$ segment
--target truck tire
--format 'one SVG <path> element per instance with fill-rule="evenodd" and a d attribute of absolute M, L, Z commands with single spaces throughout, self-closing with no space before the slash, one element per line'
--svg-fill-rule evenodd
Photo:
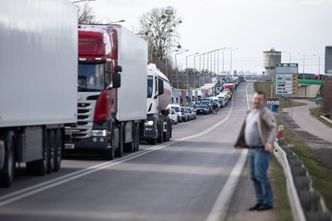
<path fill-rule="evenodd" d="M 0 187 L 5 187 L 7 188 L 11 186 L 13 182 L 14 178 L 15 161 L 15 157 L 14 148 L 15 148 L 14 144 L 13 137 L 10 132 L 8 134 L 5 140 L 5 158 L 4 167 L 0 172 Z"/>
<path fill-rule="evenodd" d="M 124 146 L 124 130 L 123 125 L 120 125 L 119 134 L 119 147 L 118 147 L 116 152 L 116 156 L 120 158 L 121 156 L 122 158 Z"/>
<path fill-rule="evenodd" d="M 29 174 L 39 176 L 43 176 L 47 173 L 48 167 L 48 161 L 49 163 L 48 156 L 49 156 L 48 149 L 48 134 L 46 129 L 44 129 L 43 134 L 43 151 L 42 155 L 43 155 L 42 159 L 26 163 L 26 167 Z"/>
<path fill-rule="evenodd" d="M 61 166 L 62 155 L 63 141 L 62 131 L 59 129 L 58 128 L 55 132 L 56 145 L 54 151 L 54 166 L 53 171 L 56 172 L 60 170 Z"/>
<path fill-rule="evenodd" d="M 163 132 L 163 140 L 164 142 L 168 142 L 170 140 L 171 132 L 171 126 L 170 122 L 168 122 L 167 127 L 167 131 L 165 132 Z"/>
<path fill-rule="evenodd" d="M 55 130 L 48 130 L 47 133 L 48 134 L 46 144 L 47 142 L 47 150 L 48 158 L 47 165 L 47 173 L 49 173 L 53 172 L 55 163 L 55 154 L 54 154 L 56 147 L 56 141 Z"/>
<path fill-rule="evenodd" d="M 104 150 L 101 152 L 101 157 L 103 160 L 107 160 L 109 161 L 114 160 L 115 156 L 115 151 L 113 147 L 112 148 Z"/>
<path fill-rule="evenodd" d="M 135 138 L 136 140 L 135 136 L 136 138 L 135 133 L 135 126 L 132 130 L 132 142 L 124 144 L 125 150 L 127 153 L 131 153 L 135 151 Z"/>
<path fill-rule="evenodd" d="M 164 138 L 163 137 L 163 123 L 161 120 L 161 124 L 160 122 L 158 129 L 158 134 L 157 143 L 162 143 Z"/>
<path fill-rule="evenodd" d="M 136 136 L 135 137 L 135 141 L 134 150 L 137 151 L 139 150 L 140 138 L 140 125 L 138 124 L 136 124 L 135 128 L 135 132 Z"/>
<path fill-rule="evenodd" d="M 153 145 L 155 145 L 157 143 L 157 139 L 153 138 L 149 139 L 147 139 L 148 144 Z"/>

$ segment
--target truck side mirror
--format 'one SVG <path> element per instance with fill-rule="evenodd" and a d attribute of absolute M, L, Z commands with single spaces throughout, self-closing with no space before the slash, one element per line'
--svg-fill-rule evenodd
<path fill-rule="evenodd" d="M 112 88 L 120 88 L 121 86 L 121 76 L 117 71 L 115 74 L 114 72 L 112 83 Z"/>
<path fill-rule="evenodd" d="M 158 94 L 159 96 L 163 94 L 164 94 L 164 83 L 162 79 L 158 79 Z"/>
<path fill-rule="evenodd" d="M 115 66 L 114 70 L 116 73 L 120 73 L 124 70 L 122 70 L 122 66 L 116 65 L 118 66 Z"/>
<path fill-rule="evenodd" d="M 115 72 L 113 76 L 112 87 L 113 88 L 120 88 L 121 86 L 121 77 L 120 73 L 122 72 L 122 66 L 117 65 L 117 66 L 114 67 L 114 72 Z"/>

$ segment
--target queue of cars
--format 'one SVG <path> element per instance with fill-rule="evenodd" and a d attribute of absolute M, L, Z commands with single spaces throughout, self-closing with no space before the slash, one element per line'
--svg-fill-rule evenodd
<path fill-rule="evenodd" d="M 181 122 L 185 122 L 196 119 L 197 117 L 196 113 L 196 109 L 193 107 L 185 106 L 181 106 L 177 104 L 170 104 L 169 107 L 170 111 L 169 116 L 172 121 L 173 124 L 176 124 Z"/>

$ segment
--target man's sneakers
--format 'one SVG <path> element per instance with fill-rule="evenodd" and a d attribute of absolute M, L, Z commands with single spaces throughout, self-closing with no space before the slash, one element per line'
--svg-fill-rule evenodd
<path fill-rule="evenodd" d="M 265 204 L 261 204 L 257 203 L 256 205 L 250 208 L 249 207 L 249 211 L 265 211 L 273 209 L 273 206 L 270 206 Z"/>
<path fill-rule="evenodd" d="M 273 206 L 268 205 L 264 204 L 263 204 L 256 210 L 259 211 L 265 211 L 273 209 Z"/>
<path fill-rule="evenodd" d="M 249 207 L 249 211 L 254 211 L 259 209 L 263 204 L 257 203 L 256 205 L 250 208 Z"/>

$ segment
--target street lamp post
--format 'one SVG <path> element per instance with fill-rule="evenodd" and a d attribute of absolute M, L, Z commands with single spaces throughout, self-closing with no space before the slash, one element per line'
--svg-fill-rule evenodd
<path fill-rule="evenodd" d="M 199 57 L 199 68 L 200 70 L 200 66 L 201 54 L 199 55 L 195 55 L 194 58 L 194 88 L 196 88 L 196 70 L 197 72 L 196 65 L 196 57 Z"/>
<path fill-rule="evenodd" d="M 171 53 L 175 52 L 179 52 L 179 50 L 177 49 L 172 51 L 171 51 L 166 54 L 166 75 L 168 78 L 168 59 Z M 172 76 L 171 77 L 172 79 Z"/>
<path fill-rule="evenodd" d="M 181 54 L 185 53 L 189 51 L 189 49 L 186 50 L 175 54 L 175 70 L 177 85 L 178 90 L 179 88 L 179 78 L 177 64 L 177 56 Z"/>
<path fill-rule="evenodd" d="M 189 95 L 189 78 L 188 63 L 188 58 L 196 55 L 200 53 L 199 52 L 195 52 L 197 53 L 191 54 L 186 56 L 186 68 L 187 76 L 187 80 L 186 84 L 188 93 Z"/>
<path fill-rule="evenodd" d="M 290 52 L 284 51 L 282 52 L 289 55 L 289 63 L 293 62 L 292 61 L 292 56 Z"/>
<path fill-rule="evenodd" d="M 318 55 L 314 54 L 313 56 L 318 57 L 318 74 L 320 74 L 321 64 L 321 57 Z"/>
<path fill-rule="evenodd" d="M 298 54 L 302 56 L 303 56 L 303 75 L 305 72 L 305 63 L 306 57 L 305 59 L 306 55 L 305 54 L 299 53 Z"/>
<path fill-rule="evenodd" d="M 239 50 L 239 48 L 231 48 L 230 51 L 230 73 L 232 76 L 233 69 L 232 71 L 233 66 L 232 68 L 233 63 L 232 65 L 233 59 L 232 61 L 233 57 L 233 51 Z"/>

